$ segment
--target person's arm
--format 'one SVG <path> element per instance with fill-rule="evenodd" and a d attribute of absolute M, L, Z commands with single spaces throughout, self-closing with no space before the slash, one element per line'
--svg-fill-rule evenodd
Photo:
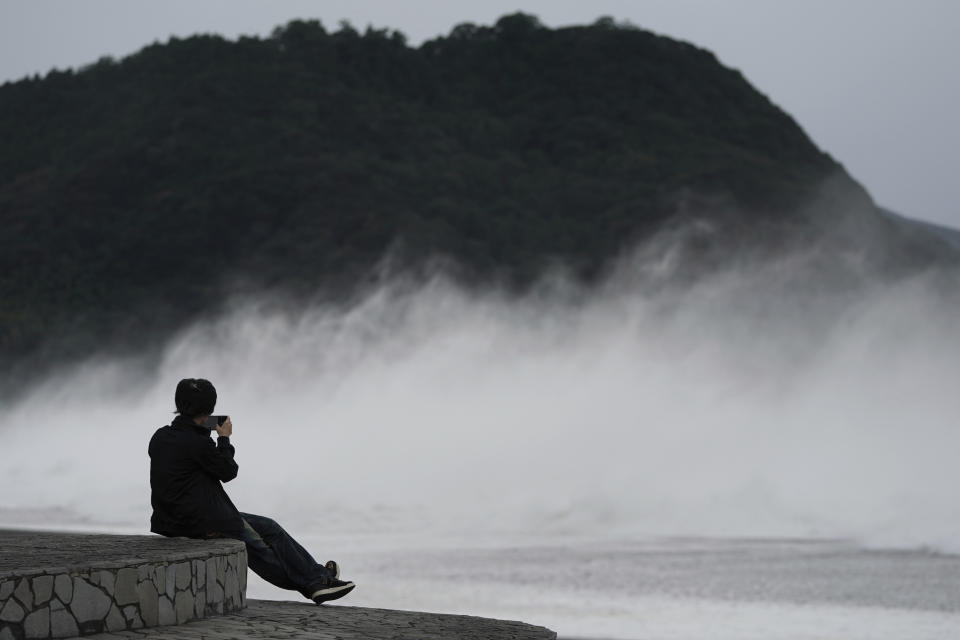
<path fill-rule="evenodd" d="M 234 459 L 235 450 L 228 437 L 233 432 L 229 417 L 223 426 L 217 428 L 218 436 L 216 445 L 207 437 L 198 456 L 198 462 L 203 470 L 223 482 L 228 482 L 238 475 L 238 466 Z"/>

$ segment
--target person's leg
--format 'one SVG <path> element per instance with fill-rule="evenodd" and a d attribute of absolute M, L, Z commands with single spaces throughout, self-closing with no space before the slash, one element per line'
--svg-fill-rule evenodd
<path fill-rule="evenodd" d="M 281 588 L 296 590 L 309 599 L 314 591 L 326 585 L 332 576 L 326 567 L 317 563 L 310 554 L 277 523 L 272 519 L 254 514 L 240 513 L 246 524 L 247 533 L 244 540 L 248 546 L 248 563 L 251 569 L 266 580 Z M 254 552 L 249 552 L 252 545 Z"/>
<path fill-rule="evenodd" d="M 248 567 L 266 581 L 282 589 L 298 590 L 298 586 L 291 581 L 282 563 L 273 549 L 266 543 L 252 526 L 244 520 L 242 529 L 238 531 L 226 531 L 219 534 L 223 537 L 231 538 L 243 541 L 246 547 Z"/>

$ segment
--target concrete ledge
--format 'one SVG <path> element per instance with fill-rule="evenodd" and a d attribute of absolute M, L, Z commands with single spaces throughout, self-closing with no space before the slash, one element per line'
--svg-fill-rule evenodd
<path fill-rule="evenodd" d="M 247 556 L 242 542 L 231 540 L 198 540 L 152 536 L 124 536 L 0 530 L 0 640 L 89 636 L 89 640 L 134 639 L 202 639 L 211 640 L 295 638 L 326 640 L 426 640 L 467 639 L 555 640 L 556 634 L 548 629 L 517 622 L 464 616 L 306 603 L 245 600 Z"/>
<path fill-rule="evenodd" d="M 306 640 L 556 640 L 556 633 L 548 629 L 519 622 L 467 616 L 331 605 L 316 606 L 310 603 L 250 600 L 244 610 L 226 615 L 200 620 L 179 626 L 97 635 L 88 640 L 171 640 L 234 640 L 238 638 L 257 640 L 275 640 L 295 638 Z"/>
<path fill-rule="evenodd" d="M 239 610 L 245 606 L 247 558 L 244 543 L 233 540 L 197 540 L 156 536 L 127 536 L 0 530 L 0 640 L 20 640 L 26 638 L 59 638 L 176 624 Z"/>

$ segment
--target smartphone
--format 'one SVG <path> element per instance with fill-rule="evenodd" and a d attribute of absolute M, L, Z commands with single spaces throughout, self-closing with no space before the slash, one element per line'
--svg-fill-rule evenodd
<path fill-rule="evenodd" d="M 217 427 L 223 424 L 226 420 L 228 416 L 226 415 L 212 415 L 207 418 L 204 424 L 208 429 L 213 430 Z"/>

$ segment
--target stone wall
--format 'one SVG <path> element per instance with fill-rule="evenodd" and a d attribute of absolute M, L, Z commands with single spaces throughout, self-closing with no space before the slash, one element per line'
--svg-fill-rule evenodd
<path fill-rule="evenodd" d="M 182 538 L 168 539 L 152 536 L 85 536 L 101 540 L 101 551 L 117 557 L 130 550 L 123 540 L 146 539 L 152 550 L 151 557 L 111 558 L 102 556 L 79 559 L 67 566 L 4 570 L 0 565 L 0 640 L 19 640 L 23 638 L 58 638 L 179 623 L 238 610 L 245 606 L 247 561 L 244 543 L 232 540 L 200 541 Z M 10 552 L 7 538 L 0 536 L 5 555 Z M 121 538 L 108 543 L 103 538 Z"/>

